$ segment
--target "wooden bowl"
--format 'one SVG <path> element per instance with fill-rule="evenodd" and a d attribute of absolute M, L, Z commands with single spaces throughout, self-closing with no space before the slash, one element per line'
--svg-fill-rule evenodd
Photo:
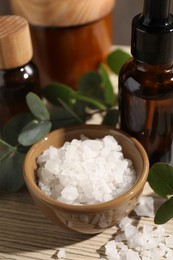
<path fill-rule="evenodd" d="M 33 199 L 45 216 L 56 224 L 66 229 L 88 234 L 92 234 L 101 232 L 108 228 L 120 223 L 121 219 L 128 215 L 130 211 L 134 208 L 142 192 L 148 176 L 149 168 L 149 163 L 147 155 L 141 144 L 135 139 L 118 130 L 107 126 L 95 125 L 84 125 L 82 126 L 78 126 L 56 130 L 52 132 L 42 140 L 31 147 L 26 156 L 24 164 L 24 177 L 29 191 Z M 39 155 L 51 145 L 57 147 L 61 147 L 66 141 L 70 141 L 74 139 L 80 139 L 81 134 L 83 134 L 89 138 L 93 139 L 98 138 L 102 138 L 107 135 L 112 135 L 122 147 L 124 157 L 131 160 L 135 169 L 137 175 L 137 179 L 132 188 L 122 195 L 110 201 L 93 205 L 71 205 L 60 202 L 44 194 L 44 193 L 37 185 L 37 163 L 36 161 Z"/>

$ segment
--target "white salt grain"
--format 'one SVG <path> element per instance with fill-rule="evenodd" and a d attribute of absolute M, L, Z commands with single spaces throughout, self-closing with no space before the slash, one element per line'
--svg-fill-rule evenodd
<path fill-rule="evenodd" d="M 173 235 L 165 235 L 164 225 L 154 226 L 145 225 L 142 227 L 135 227 L 132 223 L 132 218 L 126 217 L 122 219 L 119 225 L 119 231 L 114 240 L 110 240 L 105 246 L 106 260 L 110 260 L 114 259 L 119 260 L 159 260 L 163 259 L 172 260 L 173 258 Z M 142 196 L 137 206 L 138 208 L 136 211 L 137 214 L 145 216 L 149 216 L 149 210 L 151 210 L 153 216 L 154 206 L 154 201 L 151 197 L 147 196 Z"/>
<path fill-rule="evenodd" d="M 64 200 L 68 203 L 69 201 L 69 203 L 74 201 L 79 195 L 77 188 L 69 185 L 70 186 L 66 186 L 61 192 L 62 200 Z"/>
<path fill-rule="evenodd" d="M 121 146 L 117 142 L 113 137 L 108 135 L 102 139 L 97 139 L 93 140 L 85 138 L 82 140 L 75 139 L 70 142 L 66 142 L 61 148 L 50 147 L 40 155 L 37 161 L 39 168 L 37 173 L 39 181 L 38 182 L 39 187 L 48 195 L 65 203 L 74 204 L 92 204 L 104 202 L 111 200 L 121 195 L 131 188 L 136 179 L 136 175 L 131 161 L 124 158 Z"/>
<path fill-rule="evenodd" d="M 58 259 L 65 258 L 66 254 L 65 249 L 64 248 L 60 248 L 57 253 L 57 255 Z"/>
<path fill-rule="evenodd" d="M 127 216 L 123 218 L 120 223 L 119 226 L 122 231 L 124 231 L 126 227 L 128 227 L 130 224 L 131 226 L 132 220 L 128 217 Z"/>
<path fill-rule="evenodd" d="M 106 254 L 109 260 L 121 260 L 121 259 L 117 251 L 116 246 L 116 242 L 113 240 L 109 241 L 105 246 L 106 250 Z"/>
<path fill-rule="evenodd" d="M 165 238 L 165 242 L 166 246 L 172 249 L 173 251 L 173 235 L 171 235 Z"/>
<path fill-rule="evenodd" d="M 159 259 L 173 259 L 173 252 L 172 248 L 173 242 L 173 236 L 165 236 L 165 231 L 163 226 L 156 226 L 152 227 L 147 225 L 138 228 L 131 224 L 131 218 L 125 217 L 120 224 L 121 233 L 116 236 L 114 240 L 109 241 L 105 246 L 105 252 L 108 260 L 118 259 L 129 260 L 154 260 Z"/>
<path fill-rule="evenodd" d="M 133 250 L 132 249 L 128 249 L 126 255 L 126 259 L 129 260 L 133 260 L 131 259 L 136 260 L 140 260 L 139 254 Z"/>
<path fill-rule="evenodd" d="M 134 209 L 134 210 L 138 216 L 140 216 L 153 217 L 154 215 L 154 201 L 153 197 L 149 196 L 141 196 L 135 208 Z"/>

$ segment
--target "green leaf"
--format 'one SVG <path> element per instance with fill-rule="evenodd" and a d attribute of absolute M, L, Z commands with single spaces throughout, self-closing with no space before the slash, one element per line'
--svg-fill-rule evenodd
<path fill-rule="evenodd" d="M 85 102 L 80 101 L 76 101 L 76 102 L 73 107 L 73 109 L 77 115 L 81 118 L 83 118 L 83 121 L 85 121 L 87 116 L 86 110 L 86 106 Z"/>
<path fill-rule="evenodd" d="M 77 85 L 77 90 L 82 94 L 92 97 L 102 100 L 104 100 L 104 96 L 103 91 L 101 84 L 102 83 L 102 79 L 100 75 L 97 71 L 90 71 L 92 72 L 88 72 L 81 76 Z"/>
<path fill-rule="evenodd" d="M 82 124 L 83 122 L 80 118 L 70 106 L 67 105 L 69 104 L 66 104 L 63 100 L 59 99 L 58 98 L 59 101 L 62 105 L 69 113 L 70 115 L 71 113 L 71 116 L 75 118 L 78 122 Z"/>
<path fill-rule="evenodd" d="M 78 125 L 80 124 L 79 121 L 74 118 L 64 107 L 60 107 L 56 113 L 53 113 L 51 114 L 52 130 L 54 130 L 58 128 L 61 128 L 69 126 Z M 78 108 L 77 113 L 74 106 L 73 109 L 77 115 L 81 118 L 81 119 L 84 123 L 86 119 L 86 113 L 84 113 L 83 108 L 83 104 L 81 109 L 80 104 L 78 104 L 79 106 L 79 110 Z M 76 102 L 76 104 L 78 103 L 80 102 Z"/>
<path fill-rule="evenodd" d="M 118 122 L 119 115 L 119 111 L 116 109 L 111 109 L 113 110 L 109 110 L 104 117 L 102 123 L 103 124 L 105 125 L 116 126 L 116 125 Z"/>
<path fill-rule="evenodd" d="M 0 146 L 0 162 L 4 160 L 9 156 L 11 156 L 9 155 L 13 152 L 10 148 L 9 150 L 9 147 L 5 146 L 7 147 L 3 146 L 2 145 L 1 143 Z"/>
<path fill-rule="evenodd" d="M 75 118 L 71 117 L 72 118 L 58 120 L 54 120 L 52 123 L 52 130 L 55 130 L 59 128 L 62 128 L 70 126 L 74 126 L 79 125 L 79 123 Z"/>
<path fill-rule="evenodd" d="M 167 198 L 168 196 L 173 194 L 173 167 L 165 163 L 159 162 L 160 163 L 155 163 L 150 169 L 148 180 L 149 184 L 154 191 L 159 195 L 162 197 Z"/>
<path fill-rule="evenodd" d="M 0 161 L 3 161 L 7 156 L 8 158 L 9 153 L 11 153 L 11 150 L 6 146 L 2 146 L 2 144 L 0 144 Z"/>
<path fill-rule="evenodd" d="M 118 49 L 114 51 L 109 54 L 107 58 L 107 63 L 113 72 L 118 75 L 120 71 L 120 70 L 123 65 L 131 56 L 127 53 L 121 50 L 122 49 Z"/>
<path fill-rule="evenodd" d="M 107 72 L 106 67 L 104 64 L 100 64 L 100 66 L 102 77 L 102 84 L 104 91 L 104 96 L 106 103 L 107 103 L 111 106 L 115 105 L 115 95 L 111 81 L 110 82 L 109 76 Z"/>
<path fill-rule="evenodd" d="M 46 135 L 50 132 L 52 125 L 50 121 L 42 121 L 40 122 L 36 120 L 34 120 L 28 124 L 24 127 L 19 135 L 18 140 L 19 143 L 24 146 L 28 146 L 32 145 L 37 142 L 41 139 L 45 137 L 45 135 Z"/>
<path fill-rule="evenodd" d="M 107 107 L 103 102 L 96 98 L 85 95 L 81 94 L 83 93 L 77 92 L 76 91 L 75 96 L 76 100 L 81 101 L 83 101 L 94 106 L 96 108 L 103 110 L 107 109 Z"/>
<path fill-rule="evenodd" d="M 18 142 L 18 136 L 22 128 L 32 120 L 33 120 L 33 115 L 30 113 L 25 113 L 13 117 L 5 124 L 3 128 L 2 133 L 3 140 L 14 146 L 16 146 Z"/>
<path fill-rule="evenodd" d="M 59 100 L 63 100 L 66 104 L 75 105 L 76 101 L 82 101 L 92 105 L 100 109 L 105 109 L 107 108 L 106 105 L 97 98 L 89 96 L 79 91 L 75 91 L 73 90 L 69 87 L 59 83 L 54 83 L 43 89 L 44 93 L 44 94 L 47 99 L 54 104 L 56 104 L 56 105 L 60 103 Z"/>
<path fill-rule="evenodd" d="M 172 217 L 173 219 L 173 197 L 172 197 L 169 199 L 163 204 L 161 206 L 156 213 L 154 220 L 155 224 L 163 224 L 170 220 Z"/>
<path fill-rule="evenodd" d="M 59 105 L 58 98 L 65 101 L 65 102 L 69 104 L 73 104 L 74 102 L 74 97 L 75 91 L 71 88 L 63 84 L 59 83 L 52 83 L 43 89 L 44 96 L 48 99 L 47 100 L 56 105 Z"/>
<path fill-rule="evenodd" d="M 50 119 L 49 113 L 46 107 L 42 101 L 37 95 L 32 92 L 31 92 L 27 94 L 26 99 L 27 104 L 30 110 L 35 117 L 41 120 L 49 120 L 49 117 Z"/>
<path fill-rule="evenodd" d="M 7 156 L 13 152 L 16 152 L 17 148 L 18 147 L 14 147 L 10 145 L 10 144 L 5 141 L 1 139 L 0 140 L 0 161 L 2 161 L 7 157 L 9 157 Z"/>
<path fill-rule="evenodd" d="M 23 176 L 23 163 L 25 156 L 26 155 L 21 153 L 15 152 L 11 152 L 8 157 L 7 156 L 4 160 L 0 161 L 0 191 L 16 192 L 17 191 L 21 189 L 24 185 L 25 184 Z"/>

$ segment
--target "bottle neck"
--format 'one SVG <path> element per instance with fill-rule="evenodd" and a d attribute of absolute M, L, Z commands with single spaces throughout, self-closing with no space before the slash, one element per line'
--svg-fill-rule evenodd
<path fill-rule="evenodd" d="M 166 69 L 169 73 L 170 70 L 173 70 L 173 61 L 165 64 L 155 64 L 153 65 L 142 62 L 134 59 L 136 64 L 136 66 L 139 71 L 144 71 L 142 72 L 148 71 L 153 72 L 166 71 Z"/>

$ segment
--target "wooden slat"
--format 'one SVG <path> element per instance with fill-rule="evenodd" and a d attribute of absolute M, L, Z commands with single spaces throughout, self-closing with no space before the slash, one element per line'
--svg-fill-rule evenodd
<path fill-rule="evenodd" d="M 16 194 L 2 193 L 0 195 L 0 260 L 27 260 L 31 259 L 36 260 L 41 260 L 54 259 L 58 248 L 65 248 L 66 252 L 66 260 L 74 260 L 78 259 L 83 260 L 94 260 L 98 259 L 102 256 L 104 256 L 104 245 L 111 239 L 115 237 L 116 233 L 116 228 L 114 227 L 100 234 L 92 236 L 80 234 L 70 233 L 59 228 L 60 227 L 55 226 L 48 220 L 43 215 L 34 204 L 26 189 Z M 136 224 L 141 226 L 145 224 L 153 226 L 153 218 L 145 218 L 133 217 Z M 166 230 L 166 234 L 173 234 L 173 220 L 164 225 Z M 144 194 L 153 194 L 147 184 L 144 191 Z M 160 199 L 156 197 L 157 206 L 161 203 Z"/>

